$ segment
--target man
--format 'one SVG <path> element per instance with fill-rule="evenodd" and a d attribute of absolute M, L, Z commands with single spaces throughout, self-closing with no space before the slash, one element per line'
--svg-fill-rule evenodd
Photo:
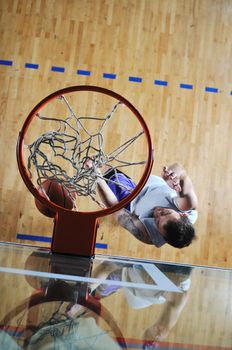
<path fill-rule="evenodd" d="M 197 197 L 191 180 L 183 167 L 180 164 L 176 163 L 168 167 L 163 167 L 162 177 L 151 175 L 143 189 L 135 199 L 126 208 L 122 209 L 115 214 L 117 219 L 120 224 L 142 242 L 160 247 L 166 243 L 168 243 L 174 247 L 181 248 L 188 246 L 192 242 L 195 237 L 195 231 L 193 225 L 197 218 Z M 131 179 L 121 172 L 111 172 L 108 174 L 104 174 L 104 178 L 107 178 L 107 184 L 101 176 L 98 180 L 98 190 L 105 205 L 108 207 L 113 205 L 127 196 L 130 192 L 126 188 L 132 189 L 136 186 Z M 124 186 L 122 188 L 117 182 Z"/>

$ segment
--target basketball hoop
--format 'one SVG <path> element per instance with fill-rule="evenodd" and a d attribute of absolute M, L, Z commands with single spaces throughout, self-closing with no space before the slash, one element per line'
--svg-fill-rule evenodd
<path fill-rule="evenodd" d="M 36 105 L 28 116 L 19 134 L 17 146 L 17 160 L 20 173 L 28 189 L 39 203 L 50 210 L 55 219 L 51 250 L 54 252 L 84 256 L 93 256 L 98 224 L 98 218 L 108 215 L 124 207 L 137 196 L 145 184 L 150 174 L 153 163 L 153 155 L 152 144 L 149 131 L 143 118 L 134 106 L 122 96 L 110 90 L 94 86 L 74 86 L 59 90 L 49 95 Z M 117 173 L 116 168 L 133 174 L 132 167 L 136 167 L 136 173 L 139 178 L 135 187 L 128 196 L 112 207 L 106 208 L 99 198 L 96 189 L 99 176 L 108 181 L 103 175 L 99 175 L 98 169 L 105 169 Z M 71 199 L 71 205 L 67 206 L 59 201 L 54 200 L 44 189 L 44 182 L 50 182 L 58 184 L 62 188 L 64 199 Z M 85 168 L 86 159 L 91 159 L 93 166 L 90 168 Z M 124 140 L 120 129 L 121 125 L 126 130 Z M 138 152 L 134 152 L 137 145 Z"/>

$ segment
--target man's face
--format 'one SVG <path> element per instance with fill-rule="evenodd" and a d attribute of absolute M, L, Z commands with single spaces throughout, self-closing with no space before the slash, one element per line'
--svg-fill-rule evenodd
<path fill-rule="evenodd" d="M 174 210 L 169 208 L 156 207 L 153 212 L 154 218 L 158 229 L 160 233 L 164 236 L 165 236 L 165 231 L 164 226 L 166 225 L 168 221 L 179 221 L 182 216 L 183 215 L 181 214 Z"/>

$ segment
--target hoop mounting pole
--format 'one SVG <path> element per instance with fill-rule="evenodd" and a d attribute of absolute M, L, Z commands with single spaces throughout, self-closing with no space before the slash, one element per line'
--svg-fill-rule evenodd
<path fill-rule="evenodd" d="M 91 257 L 94 256 L 97 229 L 98 227 L 98 220 L 96 216 L 86 215 L 81 215 L 81 213 L 75 213 L 71 211 L 62 211 L 57 211 L 55 219 L 52 242 L 51 248 L 52 252 L 57 253 L 75 255 L 87 257 Z"/>

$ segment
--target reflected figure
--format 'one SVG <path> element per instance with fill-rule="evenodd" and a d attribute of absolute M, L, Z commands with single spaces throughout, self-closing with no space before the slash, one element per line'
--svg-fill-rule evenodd
<path fill-rule="evenodd" d="M 142 309 L 157 304 L 164 304 L 162 311 L 158 319 L 149 328 L 144 330 L 143 338 L 145 348 L 150 349 L 154 346 L 156 342 L 164 340 L 175 325 L 188 299 L 188 293 L 191 283 L 190 275 L 191 277 L 192 268 L 185 266 L 167 265 L 155 264 L 159 269 L 167 277 L 177 286 L 181 289 L 182 293 L 170 292 L 156 290 L 125 287 L 115 285 L 103 284 L 96 284 L 91 287 L 91 293 L 99 299 L 104 298 L 122 288 L 128 304 L 133 309 Z M 141 266 L 137 265 L 125 266 L 107 262 L 100 265 L 93 272 L 93 276 L 97 278 L 102 278 L 113 281 L 124 281 L 138 283 L 145 283 L 150 285 L 154 284 L 154 281 Z M 71 314 L 75 315 L 75 308 L 70 310 Z"/>
<path fill-rule="evenodd" d="M 104 305 L 104 299 L 121 289 L 129 308 L 142 310 L 158 304 L 163 304 L 162 312 L 159 317 L 155 319 L 142 330 L 140 326 L 143 347 L 149 349 L 155 346 L 156 342 L 165 339 L 176 323 L 186 303 L 191 282 L 190 278 L 191 268 L 154 263 L 155 269 L 152 269 L 152 264 L 130 263 L 122 261 L 106 260 L 102 262 L 95 259 L 94 269 L 92 265 L 93 260 L 83 258 L 79 260 L 75 257 L 66 258 L 66 256 L 45 254 L 37 250 L 36 252 L 30 255 L 26 262 L 26 270 L 35 272 L 33 276 L 29 273 L 23 280 L 32 287 L 32 294 L 8 312 L 0 322 L 2 331 L 0 335 L 0 350 L 23 349 L 31 350 L 44 349 L 79 349 L 112 350 L 127 349 L 125 337 L 126 329 L 121 330 L 119 326 L 127 314 L 120 315 L 118 321 Z M 181 289 L 182 293 L 165 291 L 165 287 L 157 290 L 150 288 L 157 285 L 149 271 L 158 270 L 176 286 Z M 82 280 L 90 276 L 94 279 L 87 283 Z M 136 284 L 143 284 L 145 288 L 137 288 Z M 134 283 L 134 287 L 128 286 L 128 282 Z M 61 279 L 61 274 L 65 275 L 67 279 Z M 43 276 L 43 272 L 49 273 L 48 276 Z M 155 309 L 152 309 L 152 318 Z M 39 272 L 37 277 L 35 271 Z M 49 275 L 55 273 L 53 277 Z"/>

